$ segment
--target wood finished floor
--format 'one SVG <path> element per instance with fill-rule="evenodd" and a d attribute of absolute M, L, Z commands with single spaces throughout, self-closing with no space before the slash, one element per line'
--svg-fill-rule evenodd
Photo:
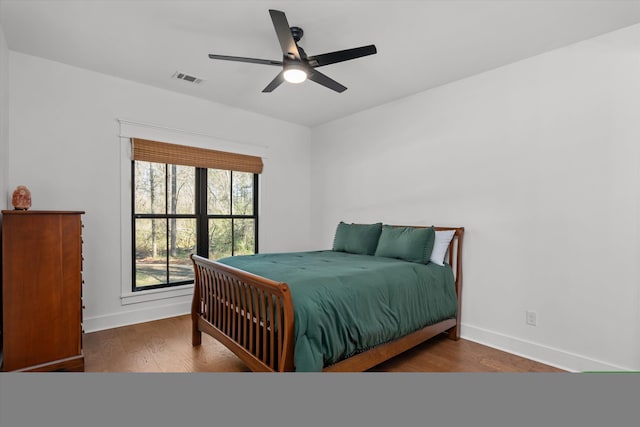
<path fill-rule="evenodd" d="M 246 365 L 234 354 L 208 335 L 203 334 L 201 347 L 191 347 L 191 325 L 189 315 L 176 317 L 85 334 L 83 340 L 86 372 L 248 372 Z M 466 340 L 452 341 L 443 335 L 435 338 L 373 368 L 370 372 L 563 372 L 565 371 Z"/>

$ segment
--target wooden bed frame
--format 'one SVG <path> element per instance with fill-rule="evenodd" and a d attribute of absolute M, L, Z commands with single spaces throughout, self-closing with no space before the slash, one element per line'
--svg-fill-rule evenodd
<path fill-rule="evenodd" d="M 294 310 L 288 284 L 281 283 L 195 255 L 191 255 L 195 273 L 195 283 L 191 315 L 192 319 L 192 346 L 201 345 L 202 332 L 209 334 L 235 353 L 252 371 L 265 372 L 294 371 Z M 456 230 L 444 260 L 453 268 L 458 305 L 457 316 L 425 327 L 393 341 L 375 347 L 326 367 L 323 371 L 344 372 L 361 372 L 373 367 L 435 336 L 447 332 L 450 339 L 459 340 L 462 287 L 462 244 L 464 227 L 433 227 L 437 230 Z"/>

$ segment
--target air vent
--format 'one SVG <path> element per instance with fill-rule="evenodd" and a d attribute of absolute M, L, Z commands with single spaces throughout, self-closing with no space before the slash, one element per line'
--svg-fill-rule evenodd
<path fill-rule="evenodd" d="M 175 72 L 172 77 L 173 78 L 179 79 L 188 82 L 192 83 L 199 84 L 203 81 L 203 79 L 181 72 Z"/>

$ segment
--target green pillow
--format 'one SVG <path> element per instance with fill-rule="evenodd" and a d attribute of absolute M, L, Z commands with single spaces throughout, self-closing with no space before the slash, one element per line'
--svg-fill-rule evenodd
<path fill-rule="evenodd" d="M 384 225 L 379 240 L 375 255 L 384 257 L 397 258 L 412 262 L 428 264 L 434 244 L 435 238 L 435 231 L 433 227 L 424 228 L 404 227 L 399 227 Z"/>
<path fill-rule="evenodd" d="M 378 244 L 378 240 L 382 230 L 382 223 L 370 224 L 347 224 L 341 221 L 338 225 L 334 238 L 333 246 L 332 250 L 357 254 L 374 255 Z"/>

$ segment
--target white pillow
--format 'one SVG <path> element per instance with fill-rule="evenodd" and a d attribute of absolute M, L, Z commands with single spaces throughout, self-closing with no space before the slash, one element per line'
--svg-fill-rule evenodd
<path fill-rule="evenodd" d="M 440 266 L 444 266 L 444 258 L 446 254 L 449 245 L 455 233 L 455 230 L 444 230 L 442 231 L 435 231 L 435 240 L 434 245 L 430 259 L 430 261 Z"/>

